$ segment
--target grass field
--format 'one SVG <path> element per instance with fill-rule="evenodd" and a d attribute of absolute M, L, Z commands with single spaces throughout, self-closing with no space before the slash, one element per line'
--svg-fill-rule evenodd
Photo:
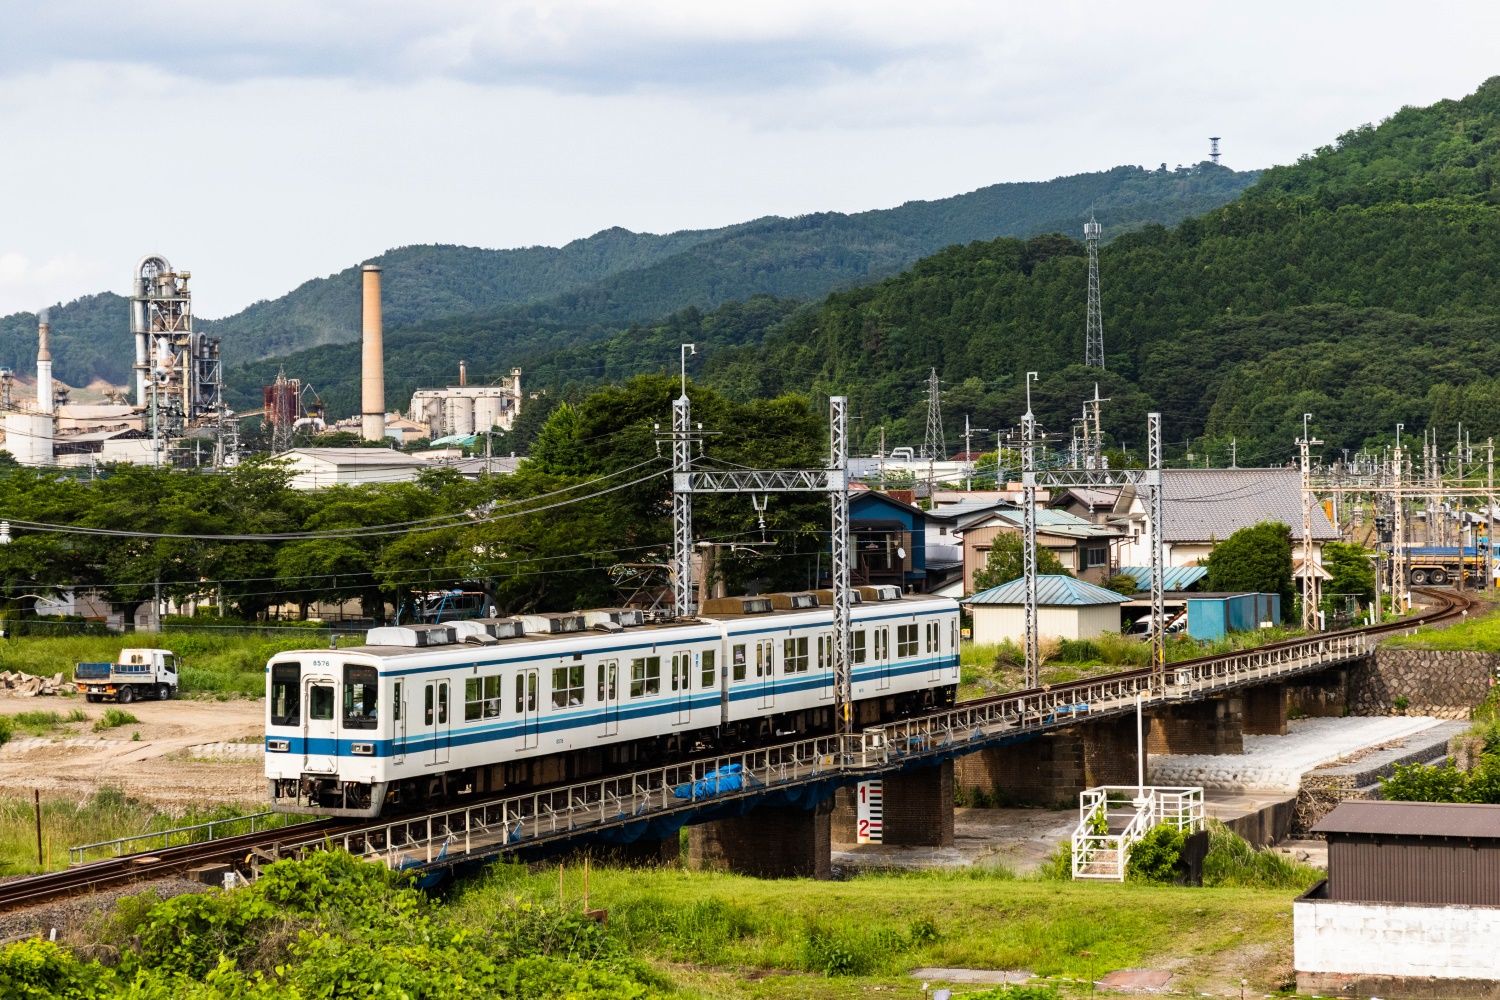
<path fill-rule="evenodd" d="M 595 869 L 590 876 L 590 906 L 608 909 L 608 927 L 632 952 L 660 964 L 679 983 L 708 997 L 851 997 L 887 994 L 919 996 L 909 970 L 929 966 L 1024 970 L 1065 980 L 1091 981 L 1117 968 L 1143 967 L 1173 970 L 1173 990 L 1227 993 L 1246 977 L 1257 993 L 1284 987 L 1291 977 L 1291 901 L 1297 889 L 1199 888 L 1021 880 L 998 868 L 861 876 L 846 882 L 768 881 L 675 869 Z M 531 873 L 505 865 L 457 890 L 448 909 L 459 923 L 477 928 L 503 922 L 502 911 L 519 904 L 582 907 L 582 871 L 574 864 L 559 878 L 555 867 Z"/>
<path fill-rule="evenodd" d="M 114 660 L 122 648 L 147 646 L 170 649 L 181 657 L 182 693 L 186 695 L 260 696 L 264 693 L 266 660 L 283 650 L 326 646 L 327 640 L 319 633 L 290 629 L 284 634 L 252 634 L 200 631 L 98 636 L 88 635 L 51 637 L 25 636 L 0 639 L 0 669 L 48 676 L 60 672 L 70 679 L 76 662 Z M 340 641 L 350 646 L 362 641 L 362 633 Z"/>
<path fill-rule="evenodd" d="M 1470 616 L 1460 623 L 1453 626 L 1417 629 L 1414 634 L 1397 636 L 1381 643 L 1390 647 L 1447 650 L 1475 650 L 1491 652 L 1500 651 L 1500 615 L 1492 611 L 1479 616 Z"/>

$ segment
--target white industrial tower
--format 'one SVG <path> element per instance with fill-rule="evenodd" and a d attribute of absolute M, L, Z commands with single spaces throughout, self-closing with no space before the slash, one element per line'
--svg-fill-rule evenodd
<path fill-rule="evenodd" d="M 947 453 L 940 411 L 940 381 L 935 367 L 930 370 L 928 382 L 928 408 L 925 438 L 921 457 L 928 460 L 943 460 Z"/>
<path fill-rule="evenodd" d="M 1092 215 L 1084 227 L 1088 256 L 1088 276 L 1085 365 L 1094 367 L 1105 368 L 1098 270 L 1098 246 L 1102 228 L 1095 220 Z"/>
<path fill-rule="evenodd" d="M 1211 162 L 1217 166 L 1220 162 L 1220 157 L 1219 142 L 1221 137 L 1217 136 L 1209 137 L 1211 145 L 1210 156 Z"/>

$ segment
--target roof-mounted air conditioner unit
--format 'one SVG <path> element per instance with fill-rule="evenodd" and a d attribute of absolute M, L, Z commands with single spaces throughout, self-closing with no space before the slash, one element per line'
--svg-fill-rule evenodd
<path fill-rule="evenodd" d="M 456 640 L 454 626 L 450 624 L 427 625 L 384 626 L 368 630 L 366 636 L 366 644 L 374 646 L 389 646 L 423 648 L 453 644 Z"/>
<path fill-rule="evenodd" d="M 817 598 L 813 593 L 779 593 L 768 595 L 774 608 L 778 610 L 797 610 L 817 608 L 818 604 Z"/>
<path fill-rule="evenodd" d="M 584 617 L 579 613 L 544 613 L 518 616 L 524 630 L 527 635 L 548 635 L 578 632 L 584 630 Z"/>
<path fill-rule="evenodd" d="M 596 627 L 602 623 L 614 624 L 624 628 L 640 626 L 644 624 L 644 616 L 642 610 L 631 608 L 609 608 L 605 609 L 595 609 L 583 612 L 584 619 L 587 626 Z"/>
<path fill-rule="evenodd" d="M 706 615 L 764 614 L 773 611 L 772 598 L 765 596 L 741 596 L 708 599 L 704 602 L 701 611 Z"/>

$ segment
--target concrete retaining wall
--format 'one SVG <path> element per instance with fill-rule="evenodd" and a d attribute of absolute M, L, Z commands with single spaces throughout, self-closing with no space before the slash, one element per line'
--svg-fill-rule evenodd
<path fill-rule="evenodd" d="M 1451 719 L 1469 719 L 1472 708 L 1485 698 L 1494 679 L 1500 676 L 1500 654 L 1472 651 L 1428 650 L 1382 647 L 1348 672 L 1348 706 L 1351 714 L 1365 716 L 1405 714 Z M 1409 702 L 1404 712 L 1394 706 L 1401 696 Z"/>
<path fill-rule="evenodd" d="M 1304 899 L 1294 902 L 1295 963 L 1299 992 L 1342 994 L 1357 986 L 1383 983 L 1387 989 L 1380 996 L 1474 996 L 1460 984 L 1481 983 L 1493 991 L 1500 976 L 1500 908 L 1469 906 L 1420 906 Z M 1366 989 L 1355 995 L 1371 996 Z"/>

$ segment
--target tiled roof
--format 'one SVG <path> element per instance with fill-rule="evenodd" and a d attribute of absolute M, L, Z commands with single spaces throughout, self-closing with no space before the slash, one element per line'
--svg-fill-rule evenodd
<path fill-rule="evenodd" d="M 1294 535 L 1300 535 L 1302 514 L 1300 473 L 1297 469 L 1274 468 L 1270 469 L 1166 469 L 1162 473 L 1164 519 L 1163 538 L 1165 542 L 1222 541 L 1238 530 L 1266 521 L 1281 522 L 1292 528 Z M 1341 537 L 1319 505 L 1313 505 L 1312 536 L 1316 541 L 1335 541 Z"/>
<path fill-rule="evenodd" d="M 1059 575 L 1038 575 L 1037 580 L 1037 602 L 1039 606 L 1085 606 L 1124 603 L 1129 599 L 1117 593 L 1071 577 Z M 1021 605 L 1025 603 L 1025 578 L 1017 579 L 977 593 L 962 603 L 971 605 Z"/>
<path fill-rule="evenodd" d="M 1045 533 L 1083 538 L 1100 538 L 1117 537 L 1120 533 L 1119 529 L 1109 526 L 1096 524 L 1065 511 L 1039 507 L 1036 511 L 1037 529 Z M 990 516 L 1000 519 L 1017 527 L 1024 527 L 1024 512 L 1016 509 L 995 510 Z M 989 515 L 983 520 L 969 524 L 965 527 L 981 527 L 984 520 L 990 520 Z"/>
<path fill-rule="evenodd" d="M 1163 566 L 1163 590 L 1168 591 L 1185 591 L 1205 577 L 1208 569 L 1202 566 Z M 1151 585 L 1151 567 L 1142 567 L 1128 566 L 1121 567 L 1119 572 L 1134 578 L 1138 587 L 1141 591 L 1149 590 Z"/>

